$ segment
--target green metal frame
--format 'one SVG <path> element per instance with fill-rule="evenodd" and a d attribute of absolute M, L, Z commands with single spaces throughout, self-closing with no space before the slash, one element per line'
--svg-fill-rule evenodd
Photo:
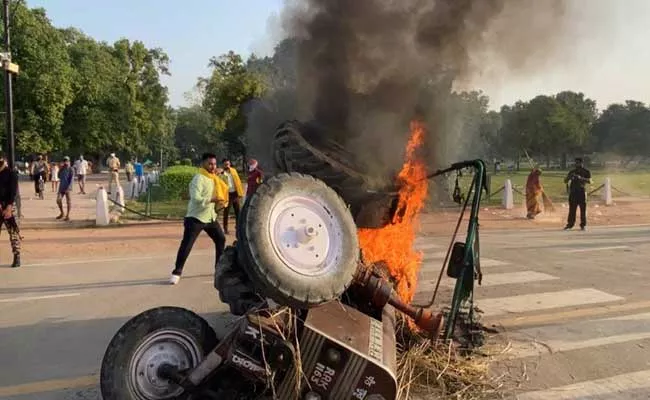
<path fill-rule="evenodd" d="M 456 320 L 463 298 L 463 293 L 469 293 L 470 299 L 473 299 L 474 279 L 475 265 L 480 262 L 479 245 L 479 218 L 478 218 L 482 193 L 486 186 L 486 168 L 485 164 L 482 160 L 478 159 L 454 164 L 451 170 L 460 170 L 466 168 L 474 168 L 475 173 L 473 184 L 467 196 L 471 195 L 473 190 L 473 198 L 471 204 L 471 210 L 465 243 L 465 249 L 462 272 L 455 285 L 450 311 L 445 329 L 445 339 L 450 339 L 453 334 Z"/>

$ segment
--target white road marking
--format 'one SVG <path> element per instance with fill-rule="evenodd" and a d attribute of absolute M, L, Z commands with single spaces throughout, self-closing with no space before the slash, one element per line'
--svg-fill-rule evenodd
<path fill-rule="evenodd" d="M 480 259 L 480 263 L 481 267 L 491 267 L 508 265 L 511 263 L 488 258 L 481 257 Z"/>
<path fill-rule="evenodd" d="M 547 274 L 534 271 L 522 271 L 518 272 L 493 274 L 484 274 L 481 287 L 487 287 L 512 284 L 518 284 L 542 281 L 556 280 L 561 278 Z M 455 286 L 455 280 L 449 280 L 441 283 L 446 286 L 451 287 Z"/>
<path fill-rule="evenodd" d="M 555 353 L 640 340 L 650 339 L 650 313 L 642 313 L 611 318 L 576 321 L 564 324 L 525 329 L 511 332 L 509 335 L 512 340 L 512 347 L 505 357 L 511 359 L 542 355 L 550 352 Z"/>
<path fill-rule="evenodd" d="M 91 258 L 80 260 L 74 260 L 51 262 L 34 263 L 25 265 L 23 266 L 30 267 L 48 266 L 67 265 L 85 264 L 102 263 L 106 263 L 124 261 L 152 260 L 155 259 L 173 259 L 176 254 L 161 254 L 144 256 L 126 257 L 104 258 L 93 259 Z M 214 251 L 195 251 L 189 256 L 202 256 L 213 255 Z"/>
<path fill-rule="evenodd" d="M 425 252 L 424 251 L 428 250 L 441 248 L 442 246 L 432 243 L 425 243 L 421 244 L 416 244 L 414 247 L 416 250 Z"/>
<path fill-rule="evenodd" d="M 430 253 L 424 252 L 423 257 L 423 258 L 428 259 L 440 259 L 441 261 L 444 260 L 445 257 L 447 253 L 446 251 L 442 251 L 440 252 L 436 252 Z"/>
<path fill-rule="evenodd" d="M 65 293 L 61 294 L 52 295 L 34 296 L 28 296 L 9 298 L 0 299 L 0 303 L 24 302 L 25 301 L 41 300 L 59 298 L 71 297 L 80 296 L 82 293 Z"/>
<path fill-rule="evenodd" d="M 563 250 L 560 252 L 565 253 L 578 253 L 596 251 L 603 251 L 621 249 L 627 249 L 630 247 L 628 246 L 623 245 L 621 246 L 613 246 L 601 247 L 583 248 L 577 249 Z"/>
<path fill-rule="evenodd" d="M 517 400 L 577 400 L 591 398 L 595 399 L 620 400 L 630 400 L 636 398 L 640 399 L 644 398 L 639 391 L 642 390 L 647 394 L 650 390 L 650 370 L 646 370 L 590 381 L 586 381 L 559 387 L 521 394 L 517 396 Z"/>
<path fill-rule="evenodd" d="M 444 261 L 444 256 L 440 258 L 436 257 L 427 257 L 425 253 L 424 259 L 427 260 L 422 264 L 421 269 L 432 268 L 436 268 L 442 266 Z M 492 267 L 510 265 L 510 263 L 503 261 L 487 258 L 482 257 L 480 260 L 481 267 Z"/>
<path fill-rule="evenodd" d="M 565 307 L 617 301 L 625 300 L 623 297 L 613 295 L 591 288 L 584 288 L 555 292 L 547 292 L 497 298 L 479 299 L 477 302 L 478 307 L 484 311 L 484 316 L 493 316 L 511 313 L 519 313 Z"/>

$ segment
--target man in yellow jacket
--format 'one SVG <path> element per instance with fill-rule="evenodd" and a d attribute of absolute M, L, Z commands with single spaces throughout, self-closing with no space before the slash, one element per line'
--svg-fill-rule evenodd
<path fill-rule="evenodd" d="M 189 186 L 190 199 L 188 203 L 188 210 L 184 222 L 184 234 L 177 255 L 175 266 L 170 279 L 170 284 L 177 284 L 182 274 L 185 263 L 196 240 L 201 231 L 205 231 L 215 244 L 215 267 L 225 247 L 225 235 L 217 220 L 217 208 L 227 207 L 228 197 L 228 186 L 216 175 L 217 163 L 216 155 L 207 152 L 202 158 L 202 166 L 197 174 L 193 178 Z"/>
<path fill-rule="evenodd" d="M 243 187 L 239 176 L 235 168 L 232 168 L 231 163 L 229 159 L 224 159 L 222 162 L 223 166 L 223 170 L 221 174 L 222 179 L 228 185 L 228 204 L 224 210 L 223 219 L 223 227 L 226 234 L 229 232 L 228 226 L 230 205 L 232 205 L 235 216 L 235 223 L 237 226 L 240 209 L 240 198 L 242 198 L 244 194 Z"/>

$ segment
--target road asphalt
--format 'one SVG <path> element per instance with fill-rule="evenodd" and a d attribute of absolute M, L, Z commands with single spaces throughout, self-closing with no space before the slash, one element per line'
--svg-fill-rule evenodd
<path fill-rule="evenodd" d="M 486 232 L 481 235 L 483 285 L 476 288 L 476 303 L 483 312 L 483 322 L 502 331 L 495 340 L 510 343 L 508 350 L 497 359 L 495 369 L 519 370 L 526 379 L 514 396 L 521 400 L 572 399 L 647 399 L 650 391 L 650 272 L 646 266 L 650 256 L 650 226 L 592 228 L 585 232 L 555 230 Z M 98 399 L 97 382 L 101 360 L 109 340 L 125 321 L 144 310 L 163 305 L 186 307 L 204 316 L 210 324 L 223 331 L 224 310 L 212 285 L 214 263 L 212 250 L 198 250 L 190 256 L 183 279 L 177 287 L 166 284 L 176 249 L 169 249 L 168 253 L 146 254 L 136 257 L 92 258 L 85 260 L 41 262 L 15 269 L 0 269 L 0 359 L 4 360 L 0 375 L 0 400 L 47 400 Z M 420 237 L 416 244 L 425 254 L 418 297 L 424 299 L 434 286 L 449 237 Z M 442 285 L 448 294 L 454 282 L 445 277 Z"/>

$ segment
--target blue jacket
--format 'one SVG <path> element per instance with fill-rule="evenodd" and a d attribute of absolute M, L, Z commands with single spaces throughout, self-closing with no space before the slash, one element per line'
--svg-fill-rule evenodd
<path fill-rule="evenodd" d="M 60 181 L 59 188 L 58 192 L 63 194 L 70 190 L 71 190 L 73 182 L 74 174 L 74 170 L 70 167 L 63 167 L 58 171 L 58 176 Z"/>

